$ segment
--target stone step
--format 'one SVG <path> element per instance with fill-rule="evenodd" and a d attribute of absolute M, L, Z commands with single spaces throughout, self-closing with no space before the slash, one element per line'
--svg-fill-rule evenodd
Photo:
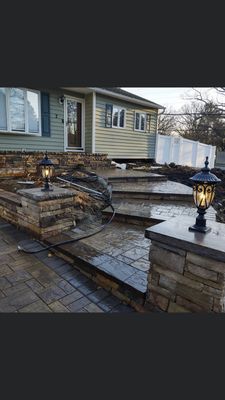
<path fill-rule="evenodd" d="M 99 282 L 105 282 L 115 290 L 135 303 L 143 305 L 147 286 L 147 272 L 149 268 L 148 254 L 150 243 L 144 238 L 144 227 L 136 227 L 130 224 L 122 224 L 117 222 L 113 222 L 103 231 L 89 238 L 80 240 L 78 242 L 57 246 L 57 253 L 70 258 L 79 269 L 85 273 L 91 275 L 93 280 L 99 279 Z M 53 244 L 60 241 L 64 241 L 77 236 L 71 231 L 55 237 L 45 238 L 46 244 Z"/>
<path fill-rule="evenodd" d="M 112 199 L 132 199 L 155 200 L 168 200 L 172 201 L 193 202 L 192 188 L 182 184 L 176 182 L 169 181 L 165 182 L 138 183 L 132 184 L 133 183 L 128 183 L 118 184 L 120 183 L 113 184 L 112 191 Z"/>
<path fill-rule="evenodd" d="M 158 182 L 167 181 L 167 177 L 163 175 L 155 174 L 150 174 L 147 176 L 146 176 L 147 174 L 143 175 L 136 176 L 112 177 L 108 177 L 108 182 L 110 183 L 114 183 L 135 182 Z"/>
<path fill-rule="evenodd" d="M 144 226 L 151 226 L 174 217 L 181 216 L 189 216 L 193 217 L 193 221 L 197 215 L 197 211 L 195 205 L 190 203 L 182 203 L 178 201 L 172 202 L 165 201 L 161 202 L 160 201 L 152 200 L 151 202 L 145 201 L 140 202 L 138 199 L 130 199 L 126 202 L 121 200 L 113 203 L 114 208 L 116 212 L 114 220 L 122 222 L 126 222 L 132 224 Z M 216 221 L 216 210 L 211 206 L 207 211 L 206 215 L 206 219 Z M 112 212 L 110 206 L 103 211 L 103 215 L 110 215 Z"/>
<path fill-rule="evenodd" d="M 100 170 L 98 169 L 94 172 L 106 180 L 110 183 L 114 183 L 135 182 L 156 182 L 167 181 L 167 177 L 163 175 L 159 174 L 146 172 L 142 171 L 129 170 L 115 169 L 110 169 Z"/>

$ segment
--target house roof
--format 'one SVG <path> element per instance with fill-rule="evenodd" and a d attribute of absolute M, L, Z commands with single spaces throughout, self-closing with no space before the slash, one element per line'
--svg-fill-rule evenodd
<path fill-rule="evenodd" d="M 119 95 L 123 95 L 129 97 L 133 99 L 135 99 L 143 101 L 148 102 L 153 106 L 155 106 L 155 108 L 164 108 L 164 107 L 156 103 L 134 94 L 124 90 L 118 87 L 113 87 L 109 88 L 101 88 L 112 92 L 113 92 Z"/>
<path fill-rule="evenodd" d="M 98 93 L 107 94 L 111 96 L 115 97 L 134 103 L 157 109 L 163 109 L 166 108 L 156 103 L 144 98 L 131 93 L 122 89 L 118 87 L 112 87 L 108 88 L 105 87 L 101 88 L 92 88 Z"/>
<path fill-rule="evenodd" d="M 166 108 L 156 103 L 144 98 L 131 93 L 122 89 L 118 87 L 86 87 L 66 87 L 68 88 L 63 88 L 61 89 L 66 89 L 71 91 L 80 92 L 85 94 L 93 92 L 107 96 L 113 97 L 129 102 L 142 105 L 143 106 L 150 108 L 158 109 L 162 109 Z"/>

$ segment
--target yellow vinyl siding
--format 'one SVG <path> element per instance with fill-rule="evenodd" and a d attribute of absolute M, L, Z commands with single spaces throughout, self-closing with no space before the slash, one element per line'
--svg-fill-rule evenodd
<path fill-rule="evenodd" d="M 118 100 L 115 98 L 108 98 L 104 96 L 96 95 L 96 153 L 108 153 L 109 158 L 155 158 L 155 147 L 157 123 L 157 116 L 158 110 L 154 109 L 151 109 L 130 103 Z M 125 128 L 105 128 L 105 104 L 114 104 L 122 107 L 126 109 L 125 124 Z M 145 112 L 151 114 L 150 132 L 134 131 L 134 120 L 135 112 Z"/>

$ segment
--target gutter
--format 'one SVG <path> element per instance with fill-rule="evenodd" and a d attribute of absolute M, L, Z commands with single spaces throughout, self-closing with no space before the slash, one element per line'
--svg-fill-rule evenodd
<path fill-rule="evenodd" d="M 120 94 L 96 87 L 87 87 L 83 88 L 82 87 L 82 91 L 80 90 L 81 88 L 71 87 L 62 87 L 61 89 L 70 91 L 71 92 L 78 92 L 86 94 L 93 93 L 93 92 L 107 96 L 113 97 L 119 99 L 132 103 L 137 104 L 139 104 L 146 107 L 147 108 L 152 108 L 157 110 L 166 108 L 156 103 L 146 100 L 147 101 L 144 100 L 133 98 L 132 97 Z M 87 90 L 85 92 L 84 88 L 85 89 Z"/>
<path fill-rule="evenodd" d="M 119 98 L 126 101 L 145 106 L 149 108 L 149 107 L 157 109 L 164 109 L 164 107 L 160 105 L 146 100 L 146 101 L 133 98 L 131 98 L 131 97 L 119 94 L 103 89 L 99 88 L 89 88 L 92 90 L 97 93 L 102 94 L 108 96 L 110 95 L 112 97 Z"/>

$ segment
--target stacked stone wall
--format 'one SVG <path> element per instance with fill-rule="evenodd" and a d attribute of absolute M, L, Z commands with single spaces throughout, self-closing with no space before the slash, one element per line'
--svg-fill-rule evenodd
<path fill-rule="evenodd" d="M 147 293 L 146 306 L 151 309 L 169 312 L 225 312 L 225 263 L 211 258 L 196 254 L 190 251 L 187 251 L 171 245 L 167 245 L 153 240 L 150 247 L 150 261 L 151 265 L 148 277 L 148 289 Z"/>

